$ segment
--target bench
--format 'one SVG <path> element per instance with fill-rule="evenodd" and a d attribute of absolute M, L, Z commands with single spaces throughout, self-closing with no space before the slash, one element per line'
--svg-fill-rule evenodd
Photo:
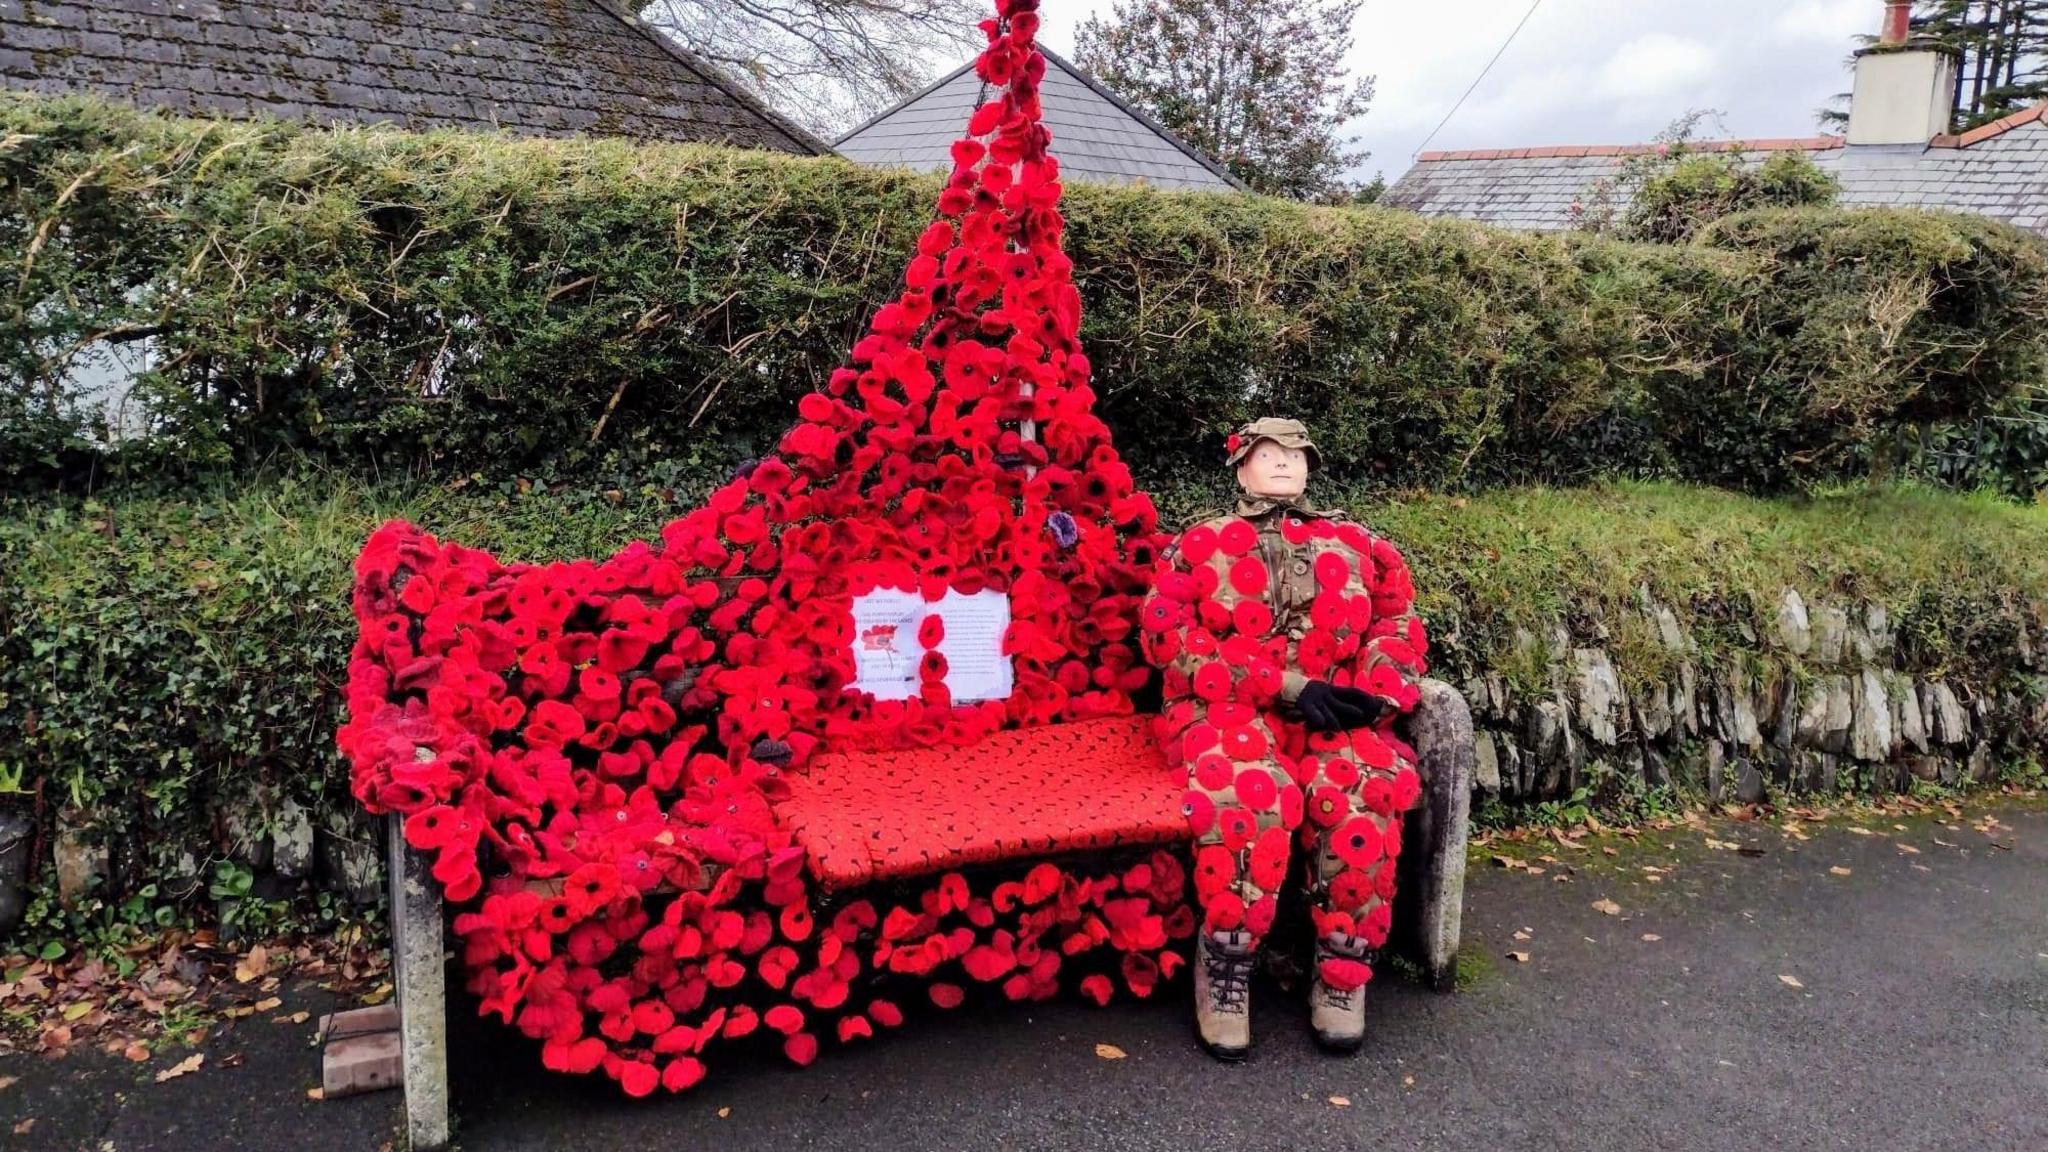
<path fill-rule="evenodd" d="M 1184 772 L 1166 761 L 1144 715 L 998 732 L 969 749 L 819 755 L 792 783 L 776 812 L 804 849 L 809 873 L 828 896 L 972 866 L 1028 861 L 1062 854 L 1183 843 L 1189 835 L 1181 808 Z M 1425 788 L 1406 818 L 1393 950 L 1413 960 L 1438 992 L 1452 989 L 1459 938 L 1474 750 L 1469 709 L 1456 688 L 1426 679 L 1418 708 L 1405 720 Z M 396 994 L 400 1018 L 406 1128 L 415 1150 L 446 1146 L 450 1121 L 446 1050 L 445 914 L 426 856 L 407 847 L 397 815 L 389 818 L 391 915 Z"/>

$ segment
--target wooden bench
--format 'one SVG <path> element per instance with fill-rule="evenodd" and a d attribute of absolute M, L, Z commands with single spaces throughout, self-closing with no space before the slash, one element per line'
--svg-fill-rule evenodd
<path fill-rule="evenodd" d="M 1188 838 L 1181 805 L 1185 773 L 1167 763 L 1150 731 L 1150 718 L 1141 715 L 1001 732 L 973 747 L 920 753 L 826 754 L 815 759 L 776 811 L 806 851 L 812 876 L 828 894 L 980 864 L 1023 861 L 1066 852 L 1172 844 Z M 1393 949 L 1418 965 L 1432 989 L 1452 990 L 1459 939 L 1474 751 L 1469 709 L 1456 688 L 1428 679 L 1405 732 L 1417 752 L 1424 789 L 1406 819 Z M 427 857 L 407 847 L 396 815 L 389 821 L 392 948 L 402 1041 L 406 1127 L 413 1148 L 426 1151 L 447 1145 L 450 1121 L 446 1044 L 446 917 Z M 908 811 L 924 817 L 916 826 L 900 819 Z"/>

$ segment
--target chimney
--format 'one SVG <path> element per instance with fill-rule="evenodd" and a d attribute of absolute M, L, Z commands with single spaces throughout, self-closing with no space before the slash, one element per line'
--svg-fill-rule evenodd
<path fill-rule="evenodd" d="M 1887 0 L 1884 21 L 1879 40 L 1879 45 L 1892 46 L 1904 45 L 1909 37 L 1910 27 L 1911 0 Z"/>
<path fill-rule="evenodd" d="M 1847 143 L 1853 145 L 1927 145 L 1933 137 L 1949 131 L 1959 60 L 1954 51 L 1911 33 L 1910 0 L 1887 0 L 1878 43 L 1857 53 Z"/>

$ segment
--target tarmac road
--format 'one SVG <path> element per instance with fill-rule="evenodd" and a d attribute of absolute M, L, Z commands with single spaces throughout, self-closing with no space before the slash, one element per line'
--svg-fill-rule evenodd
<path fill-rule="evenodd" d="M 1298 999 L 1268 986 L 1254 999 L 1255 1052 L 1244 1065 L 1218 1065 L 1195 1047 L 1180 984 L 1168 1002 L 973 1008 L 931 1017 L 851 1051 L 831 1046 L 805 1071 L 769 1057 L 715 1061 L 710 1080 L 682 1097 L 628 1102 L 606 1084 L 550 1077 L 516 1035 L 471 1023 L 456 1028 L 458 1143 L 469 1152 L 510 1150 L 1071 1149 L 2023 1149 L 2048 1148 L 2048 811 L 1977 805 L 1953 828 L 1928 819 L 1865 819 L 1869 835 L 1809 824 L 1803 842 L 1769 826 L 1725 823 L 1605 842 L 1617 850 L 1513 849 L 1544 872 L 1474 863 L 1464 941 L 1477 973 L 1461 993 L 1440 996 L 1391 974 L 1375 982 L 1372 1033 L 1361 1055 L 1332 1058 L 1313 1047 Z M 208 1040 L 209 1068 L 161 1085 L 143 1068 L 97 1054 L 0 1060 L 0 1145 L 26 1149 L 376 1149 L 395 1135 L 396 1093 L 317 1103 L 304 1098 L 319 1071 L 303 1030 L 243 1023 Z M 317 990 L 300 989 L 283 1010 L 324 1008 Z M 1987 835 L 1972 826 L 1987 811 L 2004 821 Z M 1098 1043 L 1123 1049 L 1125 1059 L 1101 1059 Z M 21 1117 L 37 1120 L 26 1134 L 8 1134 Z"/>

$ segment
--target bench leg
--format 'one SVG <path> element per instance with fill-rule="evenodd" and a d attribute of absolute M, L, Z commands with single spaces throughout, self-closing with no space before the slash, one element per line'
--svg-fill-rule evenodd
<path fill-rule="evenodd" d="M 1434 990 L 1450 991 L 1455 985 L 1469 829 L 1469 810 L 1476 760 L 1474 736 L 1468 704 L 1455 688 L 1441 681 L 1425 680 L 1420 685 L 1422 697 L 1409 725 L 1424 786 L 1423 803 L 1408 815 L 1402 831 L 1404 843 L 1412 843 L 1424 854 L 1415 891 L 1397 895 L 1416 901 L 1417 958 Z"/>
<path fill-rule="evenodd" d="M 401 1039 L 406 1131 L 411 1152 L 435 1152 L 448 1146 L 450 1135 L 447 1065 L 443 904 L 426 856 L 409 849 L 402 834 L 402 818 L 394 813 L 387 819 L 392 954 Z"/>

